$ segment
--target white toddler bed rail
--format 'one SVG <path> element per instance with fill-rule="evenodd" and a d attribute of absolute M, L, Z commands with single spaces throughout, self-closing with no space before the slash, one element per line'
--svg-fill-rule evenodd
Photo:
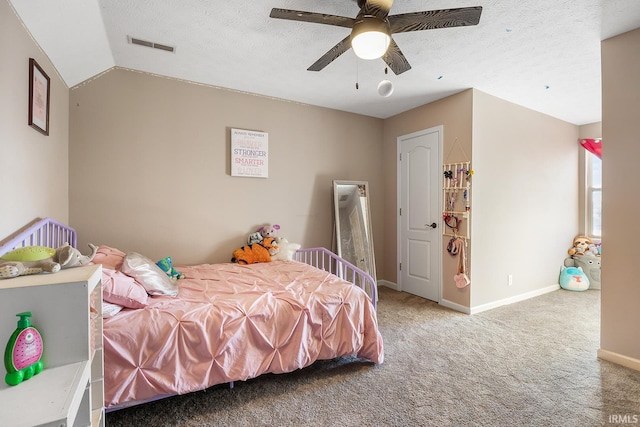
<path fill-rule="evenodd" d="M 77 238 L 76 231 L 72 228 L 50 218 L 37 218 L 16 232 L 0 242 L 0 256 L 14 249 L 27 246 L 44 246 L 52 248 L 57 248 L 67 243 L 74 247 L 77 247 Z"/>

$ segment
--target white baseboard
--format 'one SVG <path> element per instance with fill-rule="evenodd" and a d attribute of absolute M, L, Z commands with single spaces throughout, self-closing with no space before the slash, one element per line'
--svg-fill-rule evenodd
<path fill-rule="evenodd" d="M 452 302 L 448 300 L 442 299 L 439 304 L 443 306 L 454 310 L 460 312 L 467 314 L 471 314 L 470 310 L 469 308 L 459 304 Z"/>
<path fill-rule="evenodd" d="M 385 280 L 378 280 L 377 283 L 378 286 L 384 286 L 392 289 L 398 291 L 399 289 L 398 285 L 396 283 Z"/>
<path fill-rule="evenodd" d="M 514 303 L 528 299 L 548 293 L 560 289 L 560 285 L 556 284 L 554 285 L 532 291 L 522 294 L 489 303 L 478 306 L 472 307 L 470 309 L 470 314 L 475 314 L 502 306 Z"/>
<path fill-rule="evenodd" d="M 640 360 L 623 355 L 600 348 L 597 350 L 597 354 L 598 358 L 614 363 L 618 364 L 637 371 L 640 371 Z"/>
<path fill-rule="evenodd" d="M 442 299 L 439 304 L 450 309 L 467 314 L 475 314 L 505 305 L 511 304 L 545 294 L 560 289 L 560 285 L 556 284 L 551 286 L 550 286 L 515 296 L 470 308 L 445 299 Z M 378 280 L 378 286 L 384 286 L 399 291 L 399 287 L 396 283 L 385 280 Z"/>

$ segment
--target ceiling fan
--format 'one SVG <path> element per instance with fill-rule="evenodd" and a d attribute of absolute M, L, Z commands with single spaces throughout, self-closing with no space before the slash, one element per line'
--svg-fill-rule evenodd
<path fill-rule="evenodd" d="M 475 25 L 479 22 L 482 10 L 482 6 L 436 10 L 389 15 L 394 0 L 356 0 L 360 10 L 356 18 L 277 8 L 272 9 L 269 17 L 274 18 L 338 26 L 352 29 L 351 33 L 327 52 L 308 68 L 309 71 L 320 71 L 333 61 L 352 47 L 358 56 L 365 59 L 382 58 L 397 76 L 409 70 L 411 66 L 393 39 L 392 34 L 433 29 Z M 367 49 L 376 45 L 381 48 L 376 52 L 361 52 Z M 373 36 L 379 41 L 364 41 L 366 36 Z M 362 47 L 358 45 L 358 39 L 364 42 Z"/>

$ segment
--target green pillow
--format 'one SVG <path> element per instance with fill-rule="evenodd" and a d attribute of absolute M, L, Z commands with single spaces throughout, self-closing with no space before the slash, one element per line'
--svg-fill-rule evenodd
<path fill-rule="evenodd" d="M 43 246 L 27 246 L 23 247 L 17 248 L 1 256 L 0 258 L 6 261 L 15 261 L 22 262 L 33 261 L 37 261 L 53 257 L 57 251 L 55 249 Z"/>

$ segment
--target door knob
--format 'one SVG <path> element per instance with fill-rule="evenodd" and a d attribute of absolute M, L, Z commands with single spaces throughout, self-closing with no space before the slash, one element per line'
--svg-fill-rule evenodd
<path fill-rule="evenodd" d="M 437 228 L 437 225 L 434 221 L 431 225 L 427 225 L 430 227 L 434 229 Z"/>

